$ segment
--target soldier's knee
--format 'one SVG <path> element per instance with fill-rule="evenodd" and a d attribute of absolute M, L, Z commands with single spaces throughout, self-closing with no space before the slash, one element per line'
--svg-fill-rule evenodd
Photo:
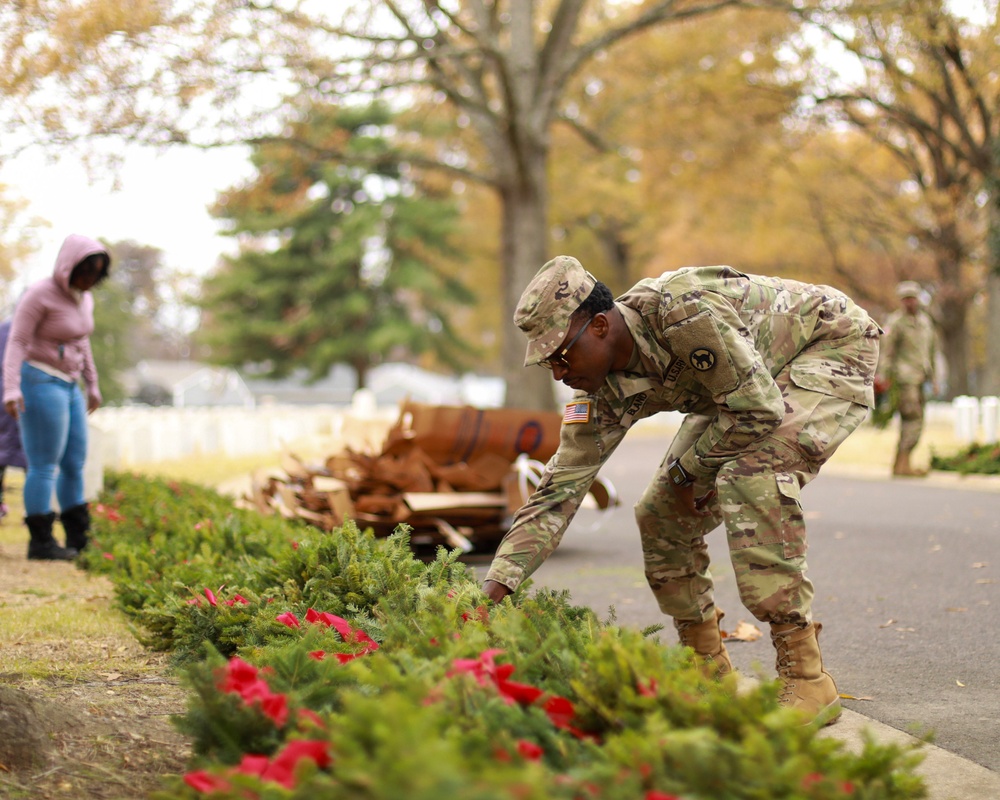
<path fill-rule="evenodd" d="M 633 512 L 636 522 L 640 529 L 652 531 L 667 530 L 673 527 L 679 515 L 676 505 L 676 499 L 672 491 L 668 489 L 664 492 L 647 490 L 633 508 Z"/>
<path fill-rule="evenodd" d="M 647 530 L 657 528 L 664 517 L 662 511 L 651 507 L 640 502 L 635 505 L 633 509 L 634 517 L 640 530 Z"/>

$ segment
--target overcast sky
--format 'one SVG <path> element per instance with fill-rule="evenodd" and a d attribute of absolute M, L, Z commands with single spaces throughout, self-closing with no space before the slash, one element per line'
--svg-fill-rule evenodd
<path fill-rule="evenodd" d="M 66 157 L 55 163 L 47 163 L 41 152 L 28 152 L 0 167 L 0 183 L 7 184 L 9 198 L 22 197 L 31 203 L 25 215 L 45 218 L 52 226 L 40 232 L 41 248 L 26 264 L 15 285 L 15 294 L 32 282 L 50 274 L 58 249 L 66 235 L 73 233 L 114 241 L 129 239 L 162 249 L 167 268 L 203 275 L 213 268 L 220 253 L 233 249 L 230 240 L 216 235 L 218 225 L 206 208 L 215 201 L 216 193 L 247 177 L 251 170 L 246 150 L 235 148 L 223 151 L 205 152 L 178 148 L 162 153 L 134 146 L 125 150 L 125 163 L 120 174 L 120 188 L 115 190 L 110 180 L 89 181 L 85 170 L 76 157 Z"/>

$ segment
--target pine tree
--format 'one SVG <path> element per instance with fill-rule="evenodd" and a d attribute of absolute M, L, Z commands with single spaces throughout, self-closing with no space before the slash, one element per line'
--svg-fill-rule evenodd
<path fill-rule="evenodd" d="M 314 107 L 297 124 L 289 140 L 259 144 L 252 153 L 256 179 L 223 195 L 212 213 L 228 221 L 230 234 L 239 238 L 241 251 L 205 282 L 199 303 L 204 313 L 201 342 L 210 346 L 213 362 L 234 366 L 257 365 L 271 377 L 283 377 L 299 367 L 307 369 L 311 380 L 324 377 L 335 363 L 347 363 L 356 371 L 359 387 L 364 386 L 368 369 L 388 358 L 404 359 L 430 353 L 439 365 L 460 369 L 472 351 L 454 333 L 448 318 L 453 306 L 471 304 L 473 296 L 446 266 L 457 256 L 448 243 L 459 218 L 451 200 L 419 182 L 419 177 L 397 156 L 388 140 L 393 115 L 383 107 L 373 106 L 361 109 Z M 367 165 L 363 168 L 315 157 L 318 151 L 345 153 Z"/>

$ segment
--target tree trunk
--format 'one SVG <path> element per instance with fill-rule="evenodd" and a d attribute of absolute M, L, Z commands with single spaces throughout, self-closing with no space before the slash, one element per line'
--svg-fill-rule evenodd
<path fill-rule="evenodd" d="M 1000 395 L 1000 268 L 996 262 L 998 254 L 991 252 L 991 267 L 988 271 L 986 285 L 987 299 L 986 344 L 986 361 L 982 373 L 982 377 L 976 388 L 976 394 L 982 396 L 993 396 Z"/>
<path fill-rule="evenodd" d="M 526 339 L 513 322 L 513 315 L 522 292 L 547 259 L 547 226 L 548 208 L 546 189 L 547 154 L 540 150 L 511 184 L 501 189 L 502 219 L 503 302 L 502 343 L 503 376 L 506 382 L 506 407 L 550 411 L 554 406 L 553 382 L 551 372 L 537 367 L 523 367 Z"/>
<path fill-rule="evenodd" d="M 630 271 L 631 263 L 629 244 L 624 234 L 626 225 L 618 220 L 613 218 L 604 220 L 604 224 L 601 229 L 594 231 L 610 269 L 611 277 L 607 282 L 613 294 L 617 296 L 627 291 L 634 282 Z"/>
<path fill-rule="evenodd" d="M 968 254 L 960 235 L 955 213 L 956 201 L 948 204 L 933 206 L 936 210 L 937 234 L 933 240 L 934 259 L 937 277 L 936 306 L 935 318 L 941 354 L 946 364 L 946 395 L 948 399 L 969 393 L 968 326 L 969 307 L 974 294 L 967 287 L 962 268 L 968 260 Z M 939 190 L 945 195 L 955 196 L 946 185 L 939 185 Z"/>
<path fill-rule="evenodd" d="M 968 316 L 970 293 L 964 288 L 961 277 L 961 265 L 964 255 L 957 236 L 952 235 L 943 238 L 949 245 L 938 252 L 937 265 L 940 287 L 937 293 L 938 316 L 937 320 L 942 354 L 947 366 L 947 399 L 969 394 L 968 329 Z"/>
<path fill-rule="evenodd" d="M 982 396 L 993 396 L 1000 395 L 1000 180 L 994 175 L 988 180 L 989 194 L 987 244 L 987 313 L 986 336 L 986 361 L 977 393 Z M 995 163 L 1000 163 L 1000 135 L 994 143 L 996 159 Z"/>
<path fill-rule="evenodd" d="M 947 366 L 946 385 L 941 386 L 946 389 L 946 399 L 950 400 L 957 396 L 969 394 L 969 380 L 967 314 L 967 304 L 947 297 L 941 304 L 939 324 L 941 343 L 941 353 Z"/>
<path fill-rule="evenodd" d="M 368 381 L 369 363 L 365 360 L 361 360 L 359 359 L 352 363 L 352 366 L 355 372 L 356 378 L 356 389 L 359 390 L 368 388 Z"/>

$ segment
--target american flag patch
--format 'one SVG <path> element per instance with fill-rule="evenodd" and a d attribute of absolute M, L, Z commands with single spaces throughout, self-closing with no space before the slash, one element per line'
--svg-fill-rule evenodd
<path fill-rule="evenodd" d="M 584 423 L 590 422 L 591 401 L 576 401 L 566 404 L 563 420 L 563 424 Z"/>

